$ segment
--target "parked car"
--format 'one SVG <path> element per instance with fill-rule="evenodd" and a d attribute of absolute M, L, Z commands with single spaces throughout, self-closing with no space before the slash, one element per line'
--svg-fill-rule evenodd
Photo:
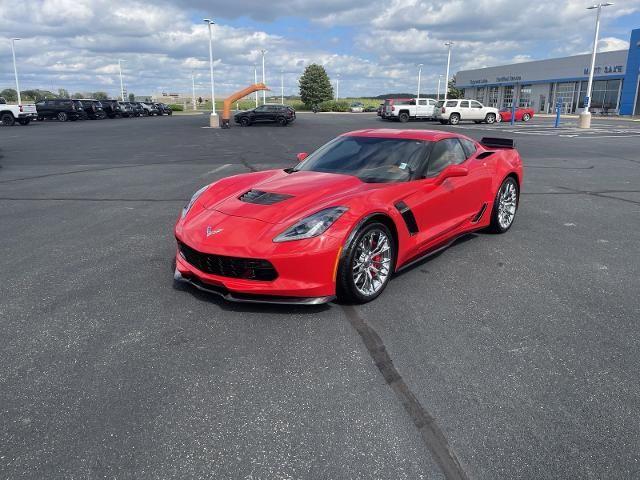
<path fill-rule="evenodd" d="M 451 99 L 444 101 L 439 101 L 436 106 L 435 114 L 435 118 L 443 124 L 448 123 L 452 125 L 456 125 L 463 120 L 470 120 L 476 123 L 484 122 L 491 124 L 496 122 L 500 116 L 497 108 L 485 106 L 476 100 L 462 99 Z"/>
<path fill-rule="evenodd" d="M 36 103 L 37 115 L 38 120 L 42 120 L 50 118 L 55 118 L 60 121 L 64 122 L 69 120 L 74 121 L 88 117 L 84 110 L 83 104 L 77 100 L 67 99 L 46 99 Z"/>
<path fill-rule="evenodd" d="M 81 104 L 85 113 L 86 113 L 88 118 L 93 120 L 98 119 L 104 119 L 106 115 L 100 101 L 93 99 L 77 99 Z"/>
<path fill-rule="evenodd" d="M 139 117 L 144 115 L 145 111 L 144 107 L 138 102 L 130 102 L 134 112 L 134 116 Z"/>
<path fill-rule="evenodd" d="M 364 112 L 370 113 L 379 111 L 378 110 L 378 107 L 372 106 L 368 106 L 364 108 Z"/>
<path fill-rule="evenodd" d="M 405 99 L 390 103 L 386 110 L 386 114 L 384 118 L 388 120 L 397 120 L 403 123 L 407 122 L 412 119 L 433 119 L 436 102 L 434 99 L 420 98 Z"/>
<path fill-rule="evenodd" d="M 115 118 L 122 115 L 122 108 L 117 100 L 100 100 L 107 117 L 111 118 Z"/>
<path fill-rule="evenodd" d="M 377 115 L 381 117 L 383 116 L 384 109 L 385 105 L 386 104 L 382 103 L 378 106 L 377 111 Z"/>
<path fill-rule="evenodd" d="M 268 122 L 275 123 L 285 126 L 294 121 L 296 117 L 295 110 L 291 107 L 287 105 L 275 104 L 265 104 L 253 109 L 236 113 L 234 116 L 234 121 L 243 126 L 248 126 L 255 123 L 264 123 Z"/>
<path fill-rule="evenodd" d="M 143 108 L 145 112 L 144 111 L 144 116 L 148 116 L 159 115 L 159 112 L 154 103 L 140 102 L 139 103 Z"/>
<path fill-rule="evenodd" d="M 350 109 L 351 113 L 362 113 L 364 110 L 364 106 L 362 103 L 358 102 L 355 102 L 350 105 Z"/>
<path fill-rule="evenodd" d="M 8 105 L 4 97 L 0 97 L 0 124 L 7 126 L 13 126 L 16 121 L 21 125 L 27 126 L 31 120 L 37 118 L 37 112 L 35 104 Z"/>
<path fill-rule="evenodd" d="M 168 104 L 161 103 L 156 103 L 155 105 L 158 110 L 160 116 L 164 114 L 168 115 L 172 115 L 172 111 Z"/>
<path fill-rule="evenodd" d="M 394 110 L 400 106 L 405 105 L 409 105 L 412 99 L 410 98 L 391 98 L 385 100 L 384 105 L 382 112 L 382 118 L 385 119 L 390 115 L 391 115 Z"/>
<path fill-rule="evenodd" d="M 526 122 L 533 118 L 534 114 L 534 109 L 529 107 L 525 108 L 520 107 L 515 110 L 515 121 L 521 121 Z M 499 111 L 499 115 L 497 119 L 498 122 L 503 121 L 510 122 L 512 117 L 512 108 L 504 108 Z"/>
<path fill-rule="evenodd" d="M 135 116 L 135 113 L 133 108 L 130 104 L 129 102 L 121 102 L 123 101 L 119 102 L 118 103 L 121 109 L 121 116 L 124 117 L 130 118 Z"/>

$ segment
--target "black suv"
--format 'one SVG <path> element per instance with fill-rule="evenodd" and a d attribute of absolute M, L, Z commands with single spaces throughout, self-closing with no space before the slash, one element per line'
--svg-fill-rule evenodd
<path fill-rule="evenodd" d="M 38 120 L 43 120 L 49 118 L 56 118 L 60 121 L 75 120 L 87 118 L 87 115 L 84 110 L 82 103 L 77 100 L 65 99 L 47 99 L 36 103 L 36 105 Z"/>
<path fill-rule="evenodd" d="M 237 113 L 234 117 L 235 122 L 243 126 L 248 126 L 254 123 L 275 122 L 283 126 L 285 126 L 294 121 L 296 117 L 295 110 L 291 107 L 287 105 L 273 104 L 265 104 L 254 109 Z"/>
<path fill-rule="evenodd" d="M 162 115 L 164 114 L 168 115 L 172 115 L 172 111 L 168 104 L 161 103 L 156 103 L 154 104 L 158 110 L 158 115 Z"/>
<path fill-rule="evenodd" d="M 106 115 L 100 102 L 100 101 L 93 99 L 80 99 L 76 101 L 78 101 L 82 104 L 83 108 L 89 119 L 103 119 Z"/>
<path fill-rule="evenodd" d="M 117 100 L 100 100 L 101 103 L 106 114 L 109 118 L 114 118 L 118 116 L 122 116 L 122 108 Z"/>

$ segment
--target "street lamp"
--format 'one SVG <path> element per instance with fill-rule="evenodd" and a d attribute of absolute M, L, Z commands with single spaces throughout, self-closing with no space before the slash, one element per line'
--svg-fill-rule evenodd
<path fill-rule="evenodd" d="M 424 64 L 418 64 L 419 69 L 418 72 L 418 77 L 417 96 L 417 100 L 421 99 L 420 98 L 420 94 L 421 78 L 421 73 L 423 65 Z"/>
<path fill-rule="evenodd" d="M 258 64 L 254 63 L 254 84 L 257 84 L 257 65 Z M 258 92 L 256 89 L 255 96 L 255 103 L 256 109 L 258 106 Z"/>
<path fill-rule="evenodd" d="M 195 75 L 193 70 L 192 73 L 192 98 L 193 110 L 195 111 L 197 108 L 196 104 L 195 85 Z"/>
<path fill-rule="evenodd" d="M 265 86 L 266 85 L 265 72 L 265 54 L 267 51 L 263 49 L 262 51 L 261 49 L 262 59 L 262 82 Z M 267 103 L 266 102 L 266 91 L 264 90 L 262 91 L 263 97 L 263 104 Z"/>
<path fill-rule="evenodd" d="M 125 99 L 124 94 L 123 79 L 121 65 L 122 60 L 119 59 L 118 62 L 119 71 L 121 96 L 121 99 L 124 103 Z"/>
<path fill-rule="evenodd" d="M 13 64 L 15 77 L 17 96 L 18 100 L 18 105 L 21 105 L 21 96 L 20 92 L 16 61 L 15 52 L 15 47 L 14 42 L 22 39 L 15 37 L 17 38 L 12 38 L 10 39 L 11 43 L 13 60 Z"/>
<path fill-rule="evenodd" d="M 209 41 L 209 50 L 210 70 L 211 92 L 212 112 L 210 116 L 210 128 L 219 128 L 219 122 L 218 117 L 216 113 L 215 106 L 215 91 L 214 82 L 213 59 L 212 36 L 212 25 L 216 23 L 209 19 L 203 19 L 203 21 L 207 23 L 208 27 Z"/>
<path fill-rule="evenodd" d="M 445 89 L 444 100 L 446 101 L 448 97 L 448 86 L 450 67 L 451 52 L 451 48 L 454 43 L 455 42 L 449 41 L 444 43 L 444 45 L 448 47 L 448 56 L 446 73 L 445 84 Z"/>
<path fill-rule="evenodd" d="M 283 106 L 284 102 L 284 71 L 285 70 L 281 69 L 281 103 Z"/>
<path fill-rule="evenodd" d="M 604 3 L 599 3 L 586 8 L 589 10 L 597 9 L 596 24 L 593 47 L 586 97 L 584 100 L 584 107 L 582 112 L 580 113 L 578 127 L 581 128 L 590 128 L 591 124 L 591 113 L 588 111 L 591 103 L 592 88 L 594 73 L 599 33 L 601 9 L 604 7 L 615 5 L 613 3 L 608 2 Z"/>
<path fill-rule="evenodd" d="M 437 100 L 440 100 L 441 81 L 443 75 L 441 74 L 439 74 L 437 89 Z"/>
<path fill-rule="evenodd" d="M 336 91 L 335 100 L 337 101 L 339 98 L 339 85 L 340 75 L 338 72 L 336 80 Z"/>

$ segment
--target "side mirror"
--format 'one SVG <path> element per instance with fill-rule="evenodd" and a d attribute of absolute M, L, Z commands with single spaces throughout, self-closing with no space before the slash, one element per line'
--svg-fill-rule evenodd
<path fill-rule="evenodd" d="M 443 170 L 440 174 L 438 178 L 438 183 L 441 183 L 448 178 L 453 177 L 460 177 L 467 176 L 469 172 L 467 166 L 457 165 L 450 165 Z"/>
<path fill-rule="evenodd" d="M 298 162 L 301 162 L 308 157 L 308 153 L 304 152 L 301 152 L 296 155 Z"/>

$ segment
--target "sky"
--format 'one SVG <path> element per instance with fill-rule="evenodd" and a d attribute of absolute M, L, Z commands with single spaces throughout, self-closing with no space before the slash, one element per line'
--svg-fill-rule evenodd
<path fill-rule="evenodd" d="M 418 64 L 422 64 L 421 93 L 435 93 L 439 75 L 445 75 L 447 56 L 446 41 L 453 41 L 451 72 L 468 69 L 586 53 L 591 51 L 595 24 L 595 10 L 586 10 L 590 0 L 235 0 L 0 0 L 0 89 L 15 88 L 9 37 L 21 37 L 15 44 L 21 89 L 41 88 L 55 91 L 60 88 L 73 92 L 105 91 L 115 97 L 119 92 L 118 59 L 122 60 L 125 89 L 140 96 L 163 92 L 190 94 L 194 74 L 198 96 L 210 93 L 208 35 L 204 17 L 214 20 L 214 63 L 216 95 L 223 96 L 253 83 L 255 63 L 261 78 L 261 50 L 265 49 L 266 83 L 279 95 L 282 72 L 286 95 L 298 94 L 298 80 L 307 64 L 323 64 L 333 83 L 340 77 L 340 96 L 373 96 L 394 92 L 415 92 L 417 88 Z M 615 5 L 603 9 L 599 51 L 627 49 L 631 30 L 640 27 L 640 0 L 615 0 Z"/>

